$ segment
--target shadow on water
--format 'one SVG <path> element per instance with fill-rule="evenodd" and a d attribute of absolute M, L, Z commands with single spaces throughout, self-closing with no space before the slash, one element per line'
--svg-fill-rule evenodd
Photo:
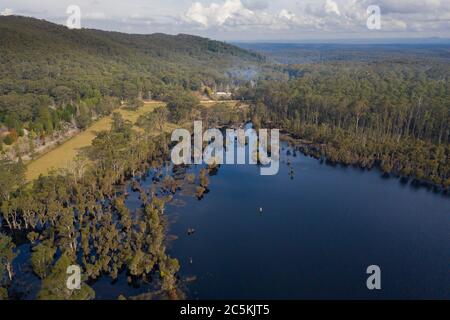
<path fill-rule="evenodd" d="M 448 239 L 450 203 L 448 197 L 430 188 L 419 187 L 414 181 L 384 175 L 377 168 L 367 169 L 330 163 L 300 154 L 294 157 L 293 150 L 283 144 L 280 173 L 276 176 L 261 177 L 257 167 L 248 165 L 236 166 L 223 165 L 211 180 L 210 193 L 201 201 L 186 197 L 184 210 L 177 207 L 178 218 L 170 231 L 178 237 L 171 247 L 171 254 L 180 260 L 182 268 L 180 274 L 182 278 L 195 277 L 186 287 L 188 297 L 196 299 L 270 299 L 334 298 L 448 298 L 450 247 Z M 366 289 L 366 268 L 373 264 L 379 265 L 383 273 L 383 290 L 378 293 Z M 191 236 L 186 235 L 187 228 L 194 228 L 197 232 Z"/>
<path fill-rule="evenodd" d="M 196 174 L 196 183 L 184 183 L 168 204 L 165 213 L 169 221 L 167 243 L 169 254 L 180 261 L 179 284 L 190 299 L 270 299 L 339 298 L 450 298 L 448 263 L 450 259 L 450 243 L 448 239 L 450 204 L 449 197 L 415 180 L 385 176 L 378 169 L 363 169 L 331 163 L 325 160 L 307 156 L 282 143 L 280 172 L 274 176 L 261 176 L 256 165 L 225 165 L 209 170 L 209 185 L 201 197 L 196 197 L 197 180 L 203 166 L 173 167 L 169 164 L 159 170 L 152 170 L 126 187 L 126 206 L 136 215 L 141 208 L 140 190 L 150 195 L 156 184 L 163 183 L 165 174 L 170 174 L 178 182 L 189 180 L 188 174 Z M 97 299 L 116 299 L 119 295 L 136 296 L 154 290 L 153 278 L 135 279 L 122 270 L 115 281 L 106 275 L 90 283 L 96 292 Z M 18 274 L 13 287 L 17 298 L 30 299 L 35 297 L 39 289 L 40 281 L 32 272 L 28 263 L 31 254 L 28 240 L 17 239 L 19 254 L 13 265 Z M 383 290 L 375 293 L 366 289 L 366 267 L 373 264 L 380 265 L 382 272 Z"/>

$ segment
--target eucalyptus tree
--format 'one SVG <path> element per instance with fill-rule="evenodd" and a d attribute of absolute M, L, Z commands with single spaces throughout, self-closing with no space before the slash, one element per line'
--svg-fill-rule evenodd
<path fill-rule="evenodd" d="M 8 295 L 7 289 L 7 285 L 13 280 L 14 273 L 12 263 L 13 265 L 13 261 L 17 255 L 15 248 L 15 244 L 13 243 L 11 238 L 5 235 L 0 233 L 0 299 L 7 299 Z"/>

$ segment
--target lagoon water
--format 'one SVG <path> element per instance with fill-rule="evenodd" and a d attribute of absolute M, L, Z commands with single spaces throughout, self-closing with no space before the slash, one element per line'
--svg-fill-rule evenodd
<path fill-rule="evenodd" d="M 259 168 L 254 165 L 222 165 L 216 175 L 210 177 L 209 193 L 200 201 L 190 195 L 177 194 L 175 203 L 168 206 L 166 212 L 170 221 L 168 233 L 179 238 L 170 242 L 168 249 L 170 255 L 180 261 L 180 284 L 188 299 L 327 299 L 366 298 L 370 299 L 413 298 L 450 298 L 450 198 L 423 188 L 417 188 L 393 178 L 384 178 L 378 170 L 366 171 L 351 167 L 331 166 L 301 154 L 288 156 L 285 144 L 279 174 L 274 176 L 261 176 Z M 152 290 L 154 283 L 128 285 L 126 272 L 122 272 L 115 281 L 105 276 L 92 283 L 97 299 L 117 299 L 118 295 L 135 296 Z M 23 299 L 34 299 L 40 283 L 28 265 L 30 250 L 28 243 L 19 247 L 21 253 L 15 261 L 16 285 Z M 366 268 L 372 264 L 381 267 L 381 290 L 369 291 L 366 286 Z M 137 193 L 131 191 L 126 203 L 133 210 L 141 205 Z M 148 178 L 140 182 L 147 191 L 153 180 Z M 189 228 L 196 229 L 193 235 L 186 234 Z M 288 158 L 295 175 L 291 178 Z M 198 166 L 189 169 L 198 172 Z"/>
<path fill-rule="evenodd" d="M 200 201 L 191 197 L 181 197 L 187 204 L 182 207 L 169 207 L 169 215 L 173 221 L 169 232 L 179 238 L 171 243 L 170 254 L 181 261 L 181 278 L 196 277 L 184 288 L 189 299 L 258 299 L 375 298 L 450 298 L 450 198 L 423 188 L 415 188 L 396 179 L 383 177 L 378 170 L 366 171 L 352 167 L 330 166 L 300 154 L 288 156 L 284 148 L 280 173 L 275 176 L 260 176 L 258 167 L 253 165 L 222 165 L 217 175 L 210 178 L 210 192 Z M 369 265 L 378 265 L 381 269 L 381 290 L 369 291 L 366 285 L 367 275 L 366 270 Z M 193 236 L 186 233 L 189 227 L 197 230 Z M 291 180 L 288 157 L 295 175 Z"/>

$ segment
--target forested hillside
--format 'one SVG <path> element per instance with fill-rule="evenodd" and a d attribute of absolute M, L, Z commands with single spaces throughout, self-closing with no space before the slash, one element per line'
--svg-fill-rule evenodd
<path fill-rule="evenodd" d="M 155 98 L 162 99 L 171 92 L 178 90 L 199 90 L 204 85 L 218 87 L 240 82 L 236 75 L 236 70 L 248 68 L 252 69 L 265 60 L 262 56 L 224 43 L 194 36 L 184 35 L 171 36 L 162 34 L 144 35 L 133 35 L 93 30 L 70 30 L 66 27 L 31 18 L 9 16 L 0 18 L 0 123 L 13 130 L 14 137 L 9 137 L 8 144 L 21 135 L 24 127 L 38 135 L 49 134 L 63 122 L 69 122 L 74 116 L 80 128 L 86 127 L 92 117 L 110 113 L 118 104 L 119 99 L 131 100 L 138 98 Z"/>

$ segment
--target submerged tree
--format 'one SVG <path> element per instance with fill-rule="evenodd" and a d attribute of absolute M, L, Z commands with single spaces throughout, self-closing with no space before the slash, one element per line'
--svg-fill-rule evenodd
<path fill-rule="evenodd" d="M 65 253 L 58 260 L 48 276 L 42 281 L 41 288 L 37 296 L 38 299 L 43 300 L 90 300 L 95 298 L 95 291 L 83 281 L 81 281 L 81 289 L 69 289 L 67 285 L 68 276 L 67 271 L 69 266 L 76 264 L 69 254 Z"/>
<path fill-rule="evenodd" d="M 42 279 L 43 279 L 50 273 L 56 251 L 56 249 L 51 241 L 45 241 L 32 248 L 31 264 L 34 272 Z"/>

